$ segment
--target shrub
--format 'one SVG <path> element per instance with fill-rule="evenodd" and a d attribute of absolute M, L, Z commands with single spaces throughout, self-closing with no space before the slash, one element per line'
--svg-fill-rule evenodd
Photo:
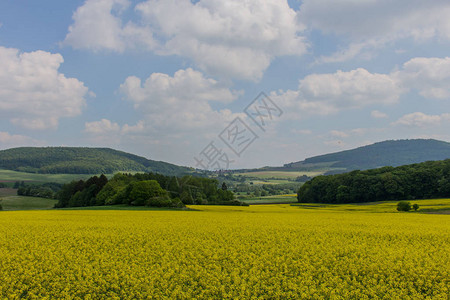
<path fill-rule="evenodd" d="M 413 207 L 414 211 L 417 211 L 419 208 L 419 206 L 416 202 L 414 205 L 413 203 L 412 209 Z"/>
<path fill-rule="evenodd" d="M 411 206 L 410 202 L 406 201 L 400 201 L 397 205 L 397 210 L 400 211 L 409 211 L 411 210 Z"/>

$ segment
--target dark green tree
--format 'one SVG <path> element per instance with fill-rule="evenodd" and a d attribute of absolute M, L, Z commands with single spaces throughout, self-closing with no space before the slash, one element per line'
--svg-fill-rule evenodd
<path fill-rule="evenodd" d="M 142 181 L 132 182 L 127 189 L 129 189 L 128 198 L 129 204 L 139 206 L 148 204 L 150 199 L 155 198 L 167 196 L 167 192 L 162 188 L 156 180 L 148 180 Z"/>
<path fill-rule="evenodd" d="M 411 210 L 411 206 L 410 202 L 406 201 L 400 201 L 397 205 L 397 210 L 400 211 L 409 211 Z"/>

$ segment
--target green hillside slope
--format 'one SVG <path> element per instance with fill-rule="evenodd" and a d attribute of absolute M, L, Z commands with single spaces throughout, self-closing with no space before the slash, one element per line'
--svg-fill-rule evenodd
<path fill-rule="evenodd" d="M 98 174 L 102 173 L 109 174 L 121 171 L 129 171 L 156 172 L 164 174 L 182 174 L 190 171 L 188 167 L 183 167 L 160 161 L 154 161 L 135 155 L 128 153 L 107 148 L 62 147 L 47 147 L 43 148 L 31 147 L 24 147 L 5 150 L 0 151 L 0 169 L 19 171 L 24 172 L 50 174 Z"/>
<path fill-rule="evenodd" d="M 361 147 L 354 149 L 308 158 L 303 161 L 284 165 L 284 168 L 289 169 L 301 168 L 303 166 L 322 164 L 327 164 L 332 168 L 343 168 L 340 172 L 359 169 L 362 170 L 386 166 L 398 166 L 429 161 L 442 160 L 450 158 L 450 143 L 431 139 L 417 139 L 415 140 L 394 140 L 381 142 L 366 146 Z"/>

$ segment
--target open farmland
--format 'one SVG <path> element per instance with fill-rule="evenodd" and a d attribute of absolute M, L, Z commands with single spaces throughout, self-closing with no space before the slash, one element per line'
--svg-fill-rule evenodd
<path fill-rule="evenodd" d="M 294 179 L 297 177 L 304 175 L 311 177 L 323 174 L 326 171 L 256 171 L 252 172 L 236 173 L 236 175 L 241 175 L 247 177 L 266 179 L 272 178 L 283 179 Z"/>
<path fill-rule="evenodd" d="M 448 215 L 438 215 L 395 212 L 394 205 L 380 209 L 372 204 L 334 207 L 275 205 L 265 205 L 245 207 L 192 206 L 190 211 L 61 210 L 0 212 L 0 219 L 0 294 L 1 298 L 16 299 L 20 298 L 137 299 L 148 298 L 165 299 L 256 298 L 271 299 L 306 298 L 311 299 L 364 299 L 373 298 L 396 299 L 449 299 L 450 259 L 450 224 Z M 445 207 L 450 204 L 450 200 L 431 200 L 430 205 Z M 362 208 L 356 211 L 346 210 L 347 206 Z"/>
<path fill-rule="evenodd" d="M 92 176 L 87 174 L 46 174 L 30 173 L 7 170 L 0 169 L 0 182 L 13 182 L 17 181 L 34 182 L 49 182 L 66 183 L 75 180 L 86 179 Z"/>
<path fill-rule="evenodd" d="M 287 194 L 285 195 L 276 195 L 272 196 L 256 197 L 247 198 L 240 200 L 243 202 L 251 205 L 252 204 L 281 204 L 294 203 L 298 202 L 296 194 Z"/>
<path fill-rule="evenodd" d="M 57 202 L 57 200 L 37 197 L 19 196 L 7 196 L 0 199 L 2 200 L 1 204 L 4 211 L 13 210 L 23 210 L 46 209 L 52 209 Z"/>

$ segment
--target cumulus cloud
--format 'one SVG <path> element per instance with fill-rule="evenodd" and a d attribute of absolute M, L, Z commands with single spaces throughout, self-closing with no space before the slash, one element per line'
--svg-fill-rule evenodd
<path fill-rule="evenodd" d="M 154 73 L 143 82 L 139 78 L 132 76 L 128 77 L 120 87 L 120 89 L 126 100 L 131 101 L 134 105 L 135 109 L 146 116 L 146 120 L 152 127 L 161 128 L 168 130 L 172 129 L 176 131 L 199 130 L 206 128 L 210 128 L 231 120 L 235 115 L 229 109 L 215 110 L 211 107 L 210 102 L 224 103 L 229 103 L 237 98 L 238 93 L 220 85 L 218 81 L 209 78 L 205 78 L 201 72 L 189 68 L 185 70 L 180 70 L 175 73 L 173 77 L 169 75 L 161 73 Z"/>
<path fill-rule="evenodd" d="M 76 49 L 87 49 L 96 52 L 102 50 L 107 50 L 119 52 L 123 52 L 128 47 L 144 46 L 149 49 L 155 48 L 156 43 L 153 39 L 152 32 L 131 22 L 123 24 L 121 17 L 122 13 L 129 7 L 131 1 L 125 0 L 92 0 L 84 2 L 86 3 L 77 9 L 73 15 L 74 24 L 69 27 L 66 37 L 62 44 L 71 46 Z"/>
<path fill-rule="evenodd" d="M 306 52 L 307 44 L 301 33 L 305 28 L 298 22 L 297 12 L 291 9 L 286 1 L 274 0 L 253 0 L 247 1 L 231 0 L 227 1 L 209 0 L 201 0 L 194 3 L 188 0 L 150 0 L 139 3 L 133 8 L 140 17 L 138 22 L 130 22 L 123 24 L 121 12 L 131 3 L 126 0 L 89 0 L 73 14 L 74 24 L 70 26 L 64 44 L 77 48 L 82 48 L 96 51 L 104 49 L 121 52 L 129 48 L 143 47 L 162 55 L 177 55 L 189 58 L 200 68 L 210 74 L 223 77 L 253 80 L 260 79 L 264 71 L 276 56 L 289 55 L 301 55 Z"/>
<path fill-rule="evenodd" d="M 446 122 L 450 121 L 450 114 L 448 113 L 443 114 L 439 115 L 428 115 L 421 112 L 417 112 L 409 114 L 403 116 L 396 121 L 391 124 L 394 125 L 401 125 L 414 127 L 418 127 L 433 126 L 441 124 L 442 122 Z"/>
<path fill-rule="evenodd" d="M 427 98 L 446 99 L 450 99 L 450 57 L 440 58 L 431 58 L 417 57 L 419 58 L 414 58 L 405 63 L 400 71 L 393 73 L 393 76 L 398 78 L 406 87 L 417 89 L 421 95 Z"/>
<path fill-rule="evenodd" d="M 320 101 L 329 101 L 329 99 L 341 107 L 352 107 L 376 103 L 392 103 L 397 101 L 399 96 L 398 87 L 395 81 L 389 75 L 383 74 L 371 73 L 362 68 L 347 72 L 339 71 L 333 74 L 313 74 L 306 77 L 300 81 L 299 87 L 299 91 L 302 97 L 311 101 L 315 100 Z"/>
<path fill-rule="evenodd" d="M 20 53 L 18 49 L 0 47 L 0 116 L 8 119 L 15 125 L 30 129 L 41 129 L 56 128 L 60 118 L 78 116 L 85 105 L 85 97 L 89 89 L 80 81 L 74 78 L 67 78 L 58 70 L 64 58 L 59 54 L 52 54 L 48 52 L 40 51 Z"/>
<path fill-rule="evenodd" d="M 119 147 L 124 149 L 137 145 L 141 147 L 146 147 L 154 159 L 166 160 L 183 164 L 194 162 L 193 157 L 200 151 L 213 139 L 217 139 L 218 134 L 236 117 L 246 118 L 244 113 L 233 113 L 230 109 L 220 109 L 239 97 L 240 92 L 231 90 L 217 81 L 207 77 L 201 72 L 188 68 L 179 70 L 172 75 L 161 73 L 154 73 L 144 80 L 134 76 L 128 77 L 120 86 L 119 91 L 123 96 L 123 100 L 132 104 L 137 113 L 139 121 L 133 125 L 127 124 L 121 124 L 115 120 L 103 119 L 85 123 L 85 131 L 88 140 L 107 146 Z M 160 155 L 155 158 L 154 154 Z"/>
<path fill-rule="evenodd" d="M 343 1 L 323 0 L 304 0 L 300 8 L 300 18 L 308 27 L 319 30 L 326 34 L 334 34 L 349 41 L 349 45 L 344 49 L 330 57 L 324 58 L 323 61 L 343 61 L 354 57 L 362 53 L 400 39 L 409 38 L 416 40 L 422 40 L 436 37 L 445 40 L 450 40 L 450 3 L 445 0 L 426 1 L 416 0 L 405 0 L 391 1 L 387 0 L 373 1 L 359 1 L 347 0 Z"/>
<path fill-rule="evenodd" d="M 326 115 L 338 112 L 343 109 L 358 108 L 375 104 L 391 104 L 397 102 L 402 91 L 402 89 L 396 81 L 388 74 L 383 74 L 371 73 L 364 69 L 359 68 L 348 72 L 340 71 L 329 74 L 315 74 L 309 75 L 299 81 L 299 85 L 298 90 L 271 94 L 292 117 L 301 117 L 304 115 L 313 114 Z"/>
<path fill-rule="evenodd" d="M 445 58 L 414 58 L 408 61 L 399 69 L 387 74 L 372 73 L 362 68 L 345 72 L 339 70 L 335 73 L 319 74 L 311 74 L 300 80 L 298 90 L 292 90 L 272 92 L 270 96 L 275 99 L 291 118 L 301 118 L 310 114 L 323 115 L 329 115 L 346 109 L 359 108 L 372 105 L 389 105 L 398 102 L 401 95 L 416 89 L 424 97 L 428 99 L 450 99 L 450 58 Z M 373 118 L 386 118 L 387 114 L 375 110 L 370 113 Z"/>

